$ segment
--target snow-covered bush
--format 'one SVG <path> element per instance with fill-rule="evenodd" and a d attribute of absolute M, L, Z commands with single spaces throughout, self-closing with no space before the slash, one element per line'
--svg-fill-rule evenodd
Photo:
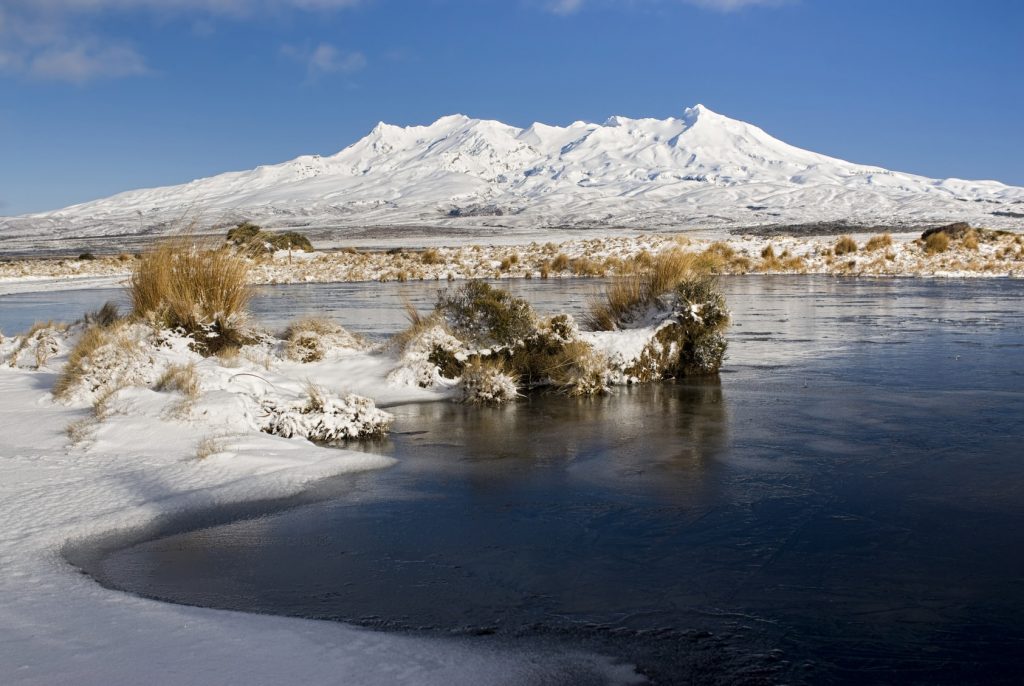
<path fill-rule="evenodd" d="M 263 416 L 260 421 L 260 430 L 287 438 L 299 436 L 316 442 L 327 443 L 337 442 L 344 439 L 380 435 L 386 432 L 393 418 L 390 414 L 378 409 L 371 399 L 351 394 L 342 398 L 314 385 L 309 385 L 305 398 L 288 400 L 273 397 L 262 399 Z"/>
<path fill-rule="evenodd" d="M 464 367 L 461 379 L 462 398 L 466 402 L 489 404 L 501 404 L 515 399 L 518 394 L 516 378 L 508 372 L 500 361 L 481 359 L 475 359 Z"/>
<path fill-rule="evenodd" d="M 305 318 L 290 324 L 285 333 L 284 356 L 290 360 L 306 363 L 323 360 L 332 350 L 361 350 L 366 347 L 365 342 L 335 322 L 322 318 Z"/>
<path fill-rule="evenodd" d="M 389 381 L 397 385 L 414 385 L 426 388 L 441 385 L 447 385 L 460 376 L 467 354 L 466 344 L 454 336 L 437 316 L 421 317 L 416 314 L 409 329 L 396 337 L 401 351 L 401 362 L 388 376 Z"/>

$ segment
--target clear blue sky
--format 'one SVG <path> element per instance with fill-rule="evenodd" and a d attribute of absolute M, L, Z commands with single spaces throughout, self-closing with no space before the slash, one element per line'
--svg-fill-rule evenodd
<path fill-rule="evenodd" d="M 786 142 L 838 157 L 936 177 L 989 178 L 1024 186 L 1024 1 L 1009 0 L 0 0 L 0 215 L 40 211 L 140 187 L 171 184 L 311 153 L 332 154 L 363 135 L 379 120 L 400 124 L 426 123 L 453 111 L 523 126 L 536 120 L 561 125 L 578 119 L 601 121 L 611 115 L 668 117 L 699 101 L 723 114 L 755 123 Z"/>

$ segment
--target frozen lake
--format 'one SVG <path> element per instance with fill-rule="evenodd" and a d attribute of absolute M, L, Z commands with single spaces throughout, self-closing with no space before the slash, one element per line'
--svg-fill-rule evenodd
<path fill-rule="evenodd" d="M 743 277 L 722 281 L 734 316 L 729 357 L 720 381 L 647 386 L 588 401 L 536 394 L 504 409 L 437 404 L 396 407 L 394 433 L 386 440 L 357 446 L 399 458 L 389 470 L 331 480 L 311 499 L 229 513 L 199 513 L 163 525 L 149 536 L 75 556 L 101 583 L 139 594 L 187 604 L 346 621 L 391 631 L 422 632 L 452 640 L 584 648 L 619 657 L 659 683 L 1017 683 L 1024 664 L 1024 333 L 1023 283 L 1009 280 L 861 280 L 820 277 Z M 352 330 L 379 336 L 403 327 L 402 298 L 428 306 L 441 283 L 349 284 L 273 287 L 264 291 L 253 309 L 272 327 L 310 311 L 335 316 Z M 75 315 L 100 305 L 113 293 L 81 291 L 70 294 L 28 294 L 0 297 L 0 329 L 28 310 L 37 318 L 64 318 L 44 305 L 49 297 Z M 588 281 L 521 281 L 508 284 L 543 311 L 578 310 L 596 285 Z"/>

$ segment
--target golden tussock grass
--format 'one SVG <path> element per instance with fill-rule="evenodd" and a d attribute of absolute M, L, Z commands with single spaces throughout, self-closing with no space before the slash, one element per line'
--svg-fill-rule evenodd
<path fill-rule="evenodd" d="M 72 389 L 76 387 L 82 379 L 89 361 L 101 347 L 113 343 L 126 352 L 130 353 L 135 343 L 124 336 L 119 327 L 107 327 L 95 325 L 84 330 L 75 346 L 69 354 L 68 358 L 55 383 L 53 391 L 54 396 L 60 399 L 66 398 Z"/>
<path fill-rule="evenodd" d="M 858 247 L 854 239 L 848 235 L 844 235 L 838 239 L 833 249 L 836 256 L 840 256 L 857 252 Z"/>
<path fill-rule="evenodd" d="M 194 363 L 171 365 L 163 372 L 154 385 L 154 390 L 161 392 L 174 391 L 182 393 L 186 399 L 195 400 L 200 394 L 200 383 L 196 367 Z"/>
<path fill-rule="evenodd" d="M 930 255 L 944 252 L 949 248 L 950 242 L 949 236 L 943 232 L 937 232 L 928 236 L 924 244 L 925 253 Z"/>
<path fill-rule="evenodd" d="M 238 345 L 245 340 L 244 328 L 248 304 L 252 294 L 249 284 L 249 262 L 228 248 L 212 249 L 192 244 L 187 236 L 162 243 L 136 262 L 129 285 L 134 314 L 139 317 L 150 318 L 162 327 L 182 330 L 195 338 L 197 349 L 204 354 L 213 353 L 226 346 Z"/>
<path fill-rule="evenodd" d="M 979 244 L 978 233 L 972 228 L 962 237 L 962 245 L 964 249 L 971 250 L 978 250 Z"/>
<path fill-rule="evenodd" d="M 590 329 L 601 331 L 615 330 L 638 312 L 652 304 L 657 298 L 673 289 L 686 280 L 701 276 L 709 276 L 711 272 L 702 256 L 676 249 L 672 249 L 654 256 L 650 265 L 637 265 L 636 269 L 618 277 L 609 284 L 602 299 L 593 302 L 583 321 Z"/>
<path fill-rule="evenodd" d="M 873 236 L 865 243 L 864 250 L 867 252 L 872 252 L 892 246 L 893 242 L 892 236 L 888 233 Z"/>

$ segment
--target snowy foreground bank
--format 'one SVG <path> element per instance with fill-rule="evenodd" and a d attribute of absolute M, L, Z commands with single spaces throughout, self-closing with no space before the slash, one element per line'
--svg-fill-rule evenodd
<path fill-rule="evenodd" d="M 69 565 L 59 552 L 66 544 L 113 532 L 140 528 L 164 516 L 230 503 L 284 497 L 301 491 L 315 480 L 343 473 L 388 467 L 390 458 L 319 446 L 297 436 L 289 439 L 266 432 L 303 421 L 301 414 L 281 412 L 304 404 L 312 378 L 336 399 L 335 430 L 383 420 L 384 411 L 349 402 L 347 393 L 365 395 L 380 403 L 444 400 L 453 389 L 401 385 L 386 379 L 401 361 L 393 354 L 363 349 L 343 337 L 325 338 L 322 359 L 308 363 L 290 359 L 282 341 L 230 357 L 202 357 L 188 348 L 184 338 L 146 333 L 144 323 L 121 324 L 70 382 L 59 374 L 86 330 L 84 325 L 38 329 L 31 337 L 6 338 L 1 344 L 0 395 L 5 428 L 0 437 L 0 623 L 0 671 L 6 684 L 262 683 L 429 684 L 552 683 L 552 674 L 566 682 L 630 683 L 638 680 L 632 668 L 597 655 L 529 651 L 482 642 L 389 635 L 331 623 L 175 606 L 104 589 Z M 104 350 L 132 350 L 129 363 L 104 368 Z M 267 427 L 267 416 L 277 416 L 278 425 Z"/>

